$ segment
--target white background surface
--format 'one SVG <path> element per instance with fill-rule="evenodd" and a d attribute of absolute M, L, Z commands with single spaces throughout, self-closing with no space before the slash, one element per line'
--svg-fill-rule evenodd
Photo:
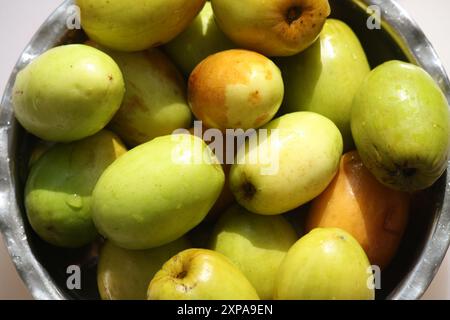
<path fill-rule="evenodd" d="M 18 57 L 34 33 L 45 19 L 62 1 L 58 0 L 17 0 L 13 1 L 5 0 L 0 0 L 0 93 L 2 93 L 10 73 Z M 398 0 L 416 20 L 430 39 L 444 63 L 446 69 L 450 71 L 450 46 L 448 38 L 448 33 L 450 29 L 450 21 L 447 16 L 450 11 L 450 0 Z M 12 264 L 0 236 L 0 299 L 31 299 L 30 295 L 19 278 Z M 450 255 L 448 254 L 438 273 L 424 297 L 430 299 L 450 299 Z"/>

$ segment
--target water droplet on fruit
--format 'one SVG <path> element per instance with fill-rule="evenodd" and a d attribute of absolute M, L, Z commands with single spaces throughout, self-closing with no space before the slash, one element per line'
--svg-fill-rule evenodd
<path fill-rule="evenodd" d="M 83 205 L 83 200 L 81 196 L 77 194 L 71 194 L 73 195 L 68 195 L 66 199 L 66 204 L 70 207 L 74 209 L 81 209 Z"/>

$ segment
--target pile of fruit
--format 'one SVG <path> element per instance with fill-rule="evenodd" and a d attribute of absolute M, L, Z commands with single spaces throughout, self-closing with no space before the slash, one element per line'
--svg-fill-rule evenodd
<path fill-rule="evenodd" d="M 81 12 L 81 25 L 90 40 L 85 43 L 59 46 L 41 54 L 18 74 L 14 86 L 13 102 L 16 118 L 27 131 L 41 139 L 32 153 L 25 191 L 26 214 L 33 229 L 43 240 L 58 247 L 77 248 L 102 239 L 97 272 L 98 287 L 102 299 L 374 299 L 373 266 L 385 269 L 395 255 L 407 224 L 411 195 L 432 185 L 446 169 L 449 147 L 449 113 L 446 99 L 434 80 L 420 67 L 401 61 L 389 61 L 371 70 L 362 46 L 353 31 L 342 21 L 331 19 L 328 0 L 210 0 L 76 0 Z"/>

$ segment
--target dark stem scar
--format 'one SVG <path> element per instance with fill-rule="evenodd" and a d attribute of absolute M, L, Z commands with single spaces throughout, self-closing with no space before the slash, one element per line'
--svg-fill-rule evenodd
<path fill-rule="evenodd" d="M 254 185 L 249 181 L 246 181 L 242 184 L 242 188 L 244 192 L 244 198 L 247 199 L 252 199 L 254 195 L 255 195 L 257 190 L 256 189 Z"/>
<path fill-rule="evenodd" d="M 186 277 L 187 273 L 187 271 L 185 270 L 183 270 L 177 274 L 176 277 L 178 279 L 182 279 Z"/>
<path fill-rule="evenodd" d="M 302 13 L 302 10 L 300 6 L 293 6 L 288 9 L 286 15 L 286 22 L 290 25 L 301 17 Z"/>

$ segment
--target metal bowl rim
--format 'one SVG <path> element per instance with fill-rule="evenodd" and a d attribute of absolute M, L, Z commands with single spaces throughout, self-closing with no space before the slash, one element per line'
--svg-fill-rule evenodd
<path fill-rule="evenodd" d="M 59 300 L 71 298 L 58 288 L 45 268 L 41 265 L 28 244 L 22 217 L 15 193 L 15 163 L 9 159 L 14 156 L 15 142 L 14 134 L 9 133 L 19 130 L 13 114 L 11 99 L 12 88 L 17 72 L 36 55 L 31 53 L 35 44 L 40 42 L 42 37 L 59 36 L 65 32 L 64 14 L 73 3 L 73 0 L 66 0 L 47 19 L 33 37 L 23 52 L 14 69 L 7 84 L 1 101 L 0 118 L 0 171 L 3 176 L 0 181 L 0 227 L 9 253 L 20 276 L 35 299 L 52 299 Z M 383 27 L 396 39 L 406 55 L 411 61 L 421 66 L 434 78 L 445 94 L 448 101 L 450 101 L 450 83 L 442 64 L 430 42 L 417 24 L 401 6 L 393 0 L 352 0 L 364 11 L 368 6 L 377 5 L 381 10 Z M 450 243 L 450 178 L 447 177 L 444 202 L 439 214 L 433 222 L 432 230 L 428 237 L 426 245 L 414 267 L 389 295 L 387 299 L 417 299 L 421 297 L 433 279 L 445 255 Z"/>

